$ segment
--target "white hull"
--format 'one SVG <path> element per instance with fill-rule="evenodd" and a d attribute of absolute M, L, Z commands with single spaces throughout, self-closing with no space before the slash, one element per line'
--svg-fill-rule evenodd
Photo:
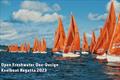
<path fill-rule="evenodd" d="M 16 53 L 18 51 L 9 51 L 12 53 Z"/>
<path fill-rule="evenodd" d="M 43 54 L 44 54 L 48 53 L 45 51 L 43 52 L 39 52 Z"/>
<path fill-rule="evenodd" d="M 28 53 L 25 51 L 18 51 L 18 53 Z"/>
<path fill-rule="evenodd" d="M 62 56 L 65 57 L 69 57 L 73 58 L 80 57 L 80 54 L 76 54 L 69 52 L 71 53 L 62 53 Z"/>
<path fill-rule="evenodd" d="M 59 54 L 61 52 L 54 52 L 55 54 Z"/>
<path fill-rule="evenodd" d="M 96 59 L 98 59 L 103 60 L 107 58 L 107 56 L 105 52 L 103 55 L 96 55 Z"/>
<path fill-rule="evenodd" d="M 120 56 L 111 55 L 107 55 L 107 61 L 110 62 L 119 62 L 120 64 Z"/>
<path fill-rule="evenodd" d="M 0 52 L 6 52 L 8 50 L 0 49 Z"/>
<path fill-rule="evenodd" d="M 54 54 L 58 55 L 62 55 L 62 53 L 60 52 L 54 52 Z"/>
<path fill-rule="evenodd" d="M 89 52 L 81 52 L 81 54 L 89 54 Z"/>
<path fill-rule="evenodd" d="M 41 53 L 38 51 L 34 51 L 36 52 L 32 52 L 35 53 Z"/>

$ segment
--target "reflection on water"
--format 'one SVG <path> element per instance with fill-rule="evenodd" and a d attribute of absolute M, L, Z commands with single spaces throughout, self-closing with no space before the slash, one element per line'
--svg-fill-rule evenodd
<path fill-rule="evenodd" d="M 105 67 L 104 65 L 105 70 L 105 74 L 109 75 L 109 78 L 113 78 L 115 80 L 120 80 L 120 63 L 106 63 Z"/>

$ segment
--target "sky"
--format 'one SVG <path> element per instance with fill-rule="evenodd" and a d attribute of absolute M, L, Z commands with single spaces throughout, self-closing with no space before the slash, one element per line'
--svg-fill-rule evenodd
<path fill-rule="evenodd" d="M 69 27 L 71 14 L 74 15 L 80 34 L 81 40 L 82 42 L 82 36 L 85 31 L 88 39 L 88 41 L 90 44 L 91 34 L 93 30 L 98 38 L 100 26 L 101 27 L 103 27 L 105 20 L 109 11 L 111 0 L 0 0 L 0 45 L 7 45 L 16 43 L 19 45 L 22 43 L 26 42 L 30 42 L 31 46 L 33 45 L 34 38 L 37 37 L 40 41 L 43 37 L 46 38 L 47 44 L 47 45 L 49 48 L 53 47 L 54 35 L 55 30 L 56 30 L 58 25 L 58 21 L 57 17 L 60 16 L 62 19 L 66 35 Z M 120 12 L 120 0 L 114 0 L 115 9 L 117 17 Z"/>

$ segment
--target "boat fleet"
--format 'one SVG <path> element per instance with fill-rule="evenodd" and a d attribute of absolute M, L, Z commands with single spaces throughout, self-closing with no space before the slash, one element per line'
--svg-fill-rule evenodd
<path fill-rule="evenodd" d="M 100 30 L 98 38 L 96 37 L 94 32 L 92 32 L 92 36 L 90 45 L 89 45 L 87 40 L 86 33 L 84 32 L 82 40 L 82 46 L 80 46 L 81 39 L 80 38 L 79 30 L 75 20 L 75 18 L 72 14 L 71 16 L 70 23 L 68 30 L 68 34 L 66 36 L 64 29 L 61 17 L 58 17 L 58 26 L 55 32 L 54 38 L 54 42 L 53 47 L 51 51 L 54 54 L 58 55 L 62 55 L 64 57 L 69 57 L 73 58 L 80 57 L 81 54 L 86 55 L 90 53 L 98 59 L 102 60 L 106 59 L 109 62 L 120 62 L 120 12 L 117 19 L 116 16 L 114 5 L 114 3 L 112 0 L 110 10 L 108 15 L 102 28 L 100 28 Z M 8 51 L 11 52 L 21 52 L 26 53 L 32 50 L 33 53 L 48 53 L 46 52 L 47 50 L 46 41 L 44 37 L 40 42 L 36 37 L 34 40 L 33 48 L 31 49 L 30 48 L 30 44 L 28 43 L 23 43 L 18 49 L 18 45 L 17 44 L 13 44 L 8 46 Z"/>

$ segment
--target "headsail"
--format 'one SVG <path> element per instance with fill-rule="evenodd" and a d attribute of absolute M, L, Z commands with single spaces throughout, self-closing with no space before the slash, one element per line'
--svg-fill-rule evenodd
<path fill-rule="evenodd" d="M 89 51 L 89 48 L 87 40 L 86 33 L 83 34 L 83 40 L 82 49 L 83 53 L 85 51 Z"/>
<path fill-rule="evenodd" d="M 91 53 L 96 43 L 96 37 L 94 32 L 92 32 L 92 35 L 90 47 L 90 51 Z"/>

